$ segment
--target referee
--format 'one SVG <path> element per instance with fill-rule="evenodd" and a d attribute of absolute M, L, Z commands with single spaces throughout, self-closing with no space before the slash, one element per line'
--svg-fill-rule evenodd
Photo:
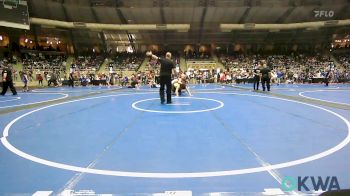
<path fill-rule="evenodd" d="M 254 66 L 253 75 L 253 86 L 254 90 L 259 90 L 260 74 L 260 70 L 258 65 L 257 62 Z"/>
<path fill-rule="evenodd" d="M 74 87 L 74 72 L 71 72 L 69 75 L 68 85 L 70 88 L 70 85 L 73 89 Z"/>
<path fill-rule="evenodd" d="M 13 95 L 17 95 L 16 89 L 15 88 L 13 84 L 12 72 L 11 65 L 9 64 L 7 65 L 5 65 L 5 66 L 2 73 L 2 79 L 3 83 L 1 95 L 4 96 L 6 94 L 8 87 L 9 87 L 13 94 Z"/>
<path fill-rule="evenodd" d="M 160 84 L 160 89 L 159 93 L 160 93 L 161 104 L 164 104 L 165 102 L 164 91 L 166 85 L 167 103 L 167 104 L 171 104 L 172 103 L 171 98 L 171 91 L 172 87 L 171 80 L 171 75 L 175 66 L 172 60 L 171 59 L 172 56 L 170 52 L 167 52 L 165 58 L 158 57 L 155 55 L 153 55 L 151 51 L 149 51 L 145 54 L 151 58 L 159 61 L 161 65 L 160 70 L 160 76 L 159 80 Z"/>
<path fill-rule="evenodd" d="M 267 86 L 267 91 L 270 91 L 270 86 L 271 74 L 271 70 L 268 68 L 266 63 L 263 63 L 263 67 L 260 71 L 261 75 L 261 81 L 263 90 L 264 92 L 266 88 Z M 266 87 L 265 86 L 266 83 Z"/>

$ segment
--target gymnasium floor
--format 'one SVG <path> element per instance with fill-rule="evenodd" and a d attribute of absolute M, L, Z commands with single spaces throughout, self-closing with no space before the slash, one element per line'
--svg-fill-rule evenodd
<path fill-rule="evenodd" d="M 41 195 L 72 194 L 167 195 L 233 195 L 305 194 L 297 191 L 287 192 L 282 190 L 281 183 L 285 177 L 312 176 L 319 177 L 336 176 L 342 189 L 350 188 L 349 162 L 350 150 L 350 84 L 335 84 L 328 87 L 321 85 L 287 85 L 273 86 L 271 93 L 252 92 L 250 84 L 242 85 L 207 85 L 191 85 L 192 97 L 185 95 L 173 99 L 172 105 L 160 105 L 158 97 L 158 90 L 145 87 L 138 89 L 131 89 L 115 87 L 77 87 L 73 89 L 65 87 L 34 90 L 30 93 L 20 93 L 16 98 L 9 93 L 0 99 L 0 124 L 2 131 L 0 150 L 0 195 L 31 195 L 35 193 Z M 307 192 L 311 194 L 320 192 Z"/>

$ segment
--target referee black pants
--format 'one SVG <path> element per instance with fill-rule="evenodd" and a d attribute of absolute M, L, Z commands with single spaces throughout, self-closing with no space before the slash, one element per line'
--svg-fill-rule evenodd
<path fill-rule="evenodd" d="M 330 85 L 329 84 L 329 78 L 326 77 L 324 80 L 326 86 Z"/>
<path fill-rule="evenodd" d="M 263 91 L 265 91 L 265 90 L 267 86 L 267 91 L 270 91 L 270 78 L 263 78 L 261 79 Z M 265 86 L 266 84 L 266 87 Z"/>
<path fill-rule="evenodd" d="M 259 76 L 254 76 L 254 81 L 253 86 L 254 90 L 259 90 L 259 86 L 260 78 Z"/>
<path fill-rule="evenodd" d="M 8 87 L 9 87 L 13 94 L 13 95 L 17 95 L 17 93 L 12 81 L 5 81 L 3 82 L 3 86 L 2 90 L 1 95 L 5 95 L 8 89 Z"/>
<path fill-rule="evenodd" d="M 171 77 L 170 75 L 168 76 L 160 76 L 159 80 L 160 84 L 160 92 L 159 90 L 160 95 L 161 103 L 164 103 L 165 101 L 165 97 L 164 93 L 165 87 L 166 86 L 167 103 L 171 103 L 171 87 L 172 89 L 171 81 Z"/>
<path fill-rule="evenodd" d="M 69 80 L 68 84 L 69 88 L 70 86 L 73 87 L 74 87 L 74 80 Z"/>

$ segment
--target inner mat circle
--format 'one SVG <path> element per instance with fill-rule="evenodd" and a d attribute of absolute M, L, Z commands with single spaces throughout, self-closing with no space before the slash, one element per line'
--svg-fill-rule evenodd
<path fill-rule="evenodd" d="M 192 113 L 207 112 L 219 109 L 225 106 L 223 102 L 218 100 L 206 98 L 192 97 L 173 97 L 173 104 L 160 104 L 160 98 L 155 98 L 145 99 L 137 101 L 132 104 L 132 108 L 145 112 L 161 113 L 165 113 L 172 114 L 170 113 L 179 114 Z"/>

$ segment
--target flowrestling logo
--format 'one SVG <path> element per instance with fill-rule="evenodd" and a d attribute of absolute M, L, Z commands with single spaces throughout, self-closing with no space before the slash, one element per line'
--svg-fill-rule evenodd
<path fill-rule="evenodd" d="M 318 191 L 322 190 L 323 191 L 340 190 L 340 186 L 338 180 L 336 176 L 329 176 L 325 177 L 317 176 L 318 177 L 312 176 L 299 176 L 296 178 L 289 176 L 285 176 L 282 180 L 281 186 L 283 191 L 288 191 L 286 192 L 293 191 L 298 191 L 305 192 Z"/>
<path fill-rule="evenodd" d="M 332 18 L 334 15 L 335 14 L 333 10 L 314 10 L 314 17 L 317 18 Z"/>

